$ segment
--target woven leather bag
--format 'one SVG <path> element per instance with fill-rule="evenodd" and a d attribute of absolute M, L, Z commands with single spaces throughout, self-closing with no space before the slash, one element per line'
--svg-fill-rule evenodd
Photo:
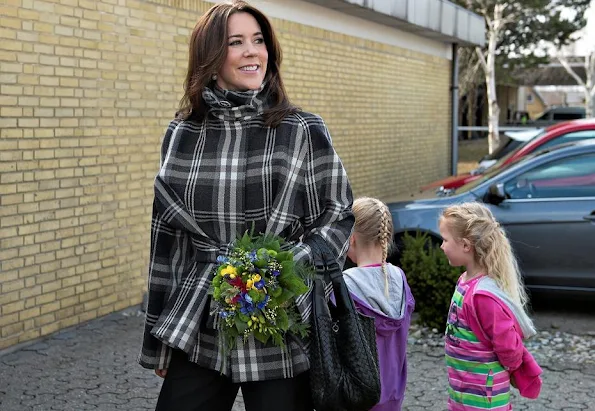
<path fill-rule="evenodd" d="M 374 319 L 358 312 L 349 294 L 340 266 L 329 250 L 325 242 L 321 239 L 315 241 L 317 250 L 314 250 L 314 263 L 317 272 L 313 290 L 313 305 L 310 352 L 310 375 L 313 406 L 318 411 L 367 411 L 380 401 L 381 390 Z M 336 304 L 328 303 L 325 297 L 325 284 L 323 280 L 332 284 Z"/>

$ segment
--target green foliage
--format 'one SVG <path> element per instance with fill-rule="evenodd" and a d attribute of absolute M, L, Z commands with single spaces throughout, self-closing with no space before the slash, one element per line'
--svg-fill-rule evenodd
<path fill-rule="evenodd" d="M 401 267 L 407 276 L 407 280 L 416 301 L 415 311 L 419 314 L 419 320 L 423 325 L 433 328 L 437 328 L 440 332 L 444 331 L 449 307 L 456 283 L 462 272 L 462 268 L 450 266 L 448 260 L 438 245 L 434 244 L 429 236 L 418 232 L 414 237 L 406 233 L 403 239 L 403 250 L 401 260 Z"/>
<path fill-rule="evenodd" d="M 218 265 L 214 270 L 210 290 L 214 305 L 212 313 L 219 316 L 218 328 L 223 340 L 223 346 L 227 356 L 236 343 L 237 337 L 243 337 L 244 343 L 251 334 L 256 339 L 265 344 L 271 341 L 278 346 L 285 346 L 284 339 L 286 333 L 304 336 L 308 334 L 308 327 L 302 324 L 300 315 L 295 304 L 295 297 L 308 292 L 309 288 L 306 284 L 306 279 L 312 275 L 313 269 L 303 263 L 295 263 L 293 251 L 281 251 L 284 240 L 278 237 L 269 235 L 254 235 L 252 230 L 237 239 L 228 255 L 220 255 L 217 259 Z"/>
<path fill-rule="evenodd" d="M 578 39 L 577 32 L 586 25 L 585 12 L 591 0 L 519 0 L 515 1 L 501 0 L 454 0 L 455 3 L 484 17 L 486 21 L 486 35 L 489 36 L 488 23 L 493 21 L 495 4 L 506 4 L 502 17 L 506 22 L 502 28 L 496 42 L 494 75 L 498 84 L 519 84 L 531 77 L 531 70 L 550 61 L 549 47 L 553 45 L 558 48 Z M 485 82 L 485 74 L 475 48 L 463 47 L 458 51 L 460 61 L 459 78 L 460 96 L 467 96 L 473 100 L 475 95 L 473 91 L 481 84 Z M 472 104 L 468 109 L 469 114 L 473 112 L 475 103 L 463 99 L 462 104 Z M 485 57 L 487 50 L 487 39 L 483 51 Z"/>
<path fill-rule="evenodd" d="M 574 34 L 585 26 L 586 22 L 584 14 L 592 0 L 519 0 L 515 1 L 499 0 L 454 0 L 455 3 L 480 15 L 492 21 L 496 4 L 507 4 L 502 17 L 507 21 L 497 42 L 496 55 L 496 66 L 500 68 L 497 78 L 500 78 L 516 66 L 530 67 L 542 63 L 547 63 L 547 48 L 549 43 L 558 47 L 568 44 L 575 38 Z M 502 71 L 503 66 L 508 69 Z"/>

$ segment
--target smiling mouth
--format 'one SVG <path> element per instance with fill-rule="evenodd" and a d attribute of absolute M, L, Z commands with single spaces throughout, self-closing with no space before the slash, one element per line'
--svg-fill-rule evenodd
<path fill-rule="evenodd" d="M 247 72 L 254 72 L 258 70 L 259 69 L 259 65 L 249 65 L 241 67 L 240 66 L 240 71 Z"/>

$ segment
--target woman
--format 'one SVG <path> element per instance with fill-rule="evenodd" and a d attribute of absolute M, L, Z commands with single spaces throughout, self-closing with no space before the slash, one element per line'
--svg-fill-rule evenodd
<path fill-rule="evenodd" d="M 252 338 L 245 343 L 240 339 L 225 362 L 214 320 L 210 313 L 208 292 L 210 277 L 218 255 L 228 253 L 230 244 L 248 229 L 285 238 L 298 260 L 310 261 L 312 237 L 321 236 L 342 260 L 354 221 L 351 211 L 352 194 L 342 163 L 333 148 L 327 128 L 320 117 L 301 111 L 289 103 L 280 74 L 281 50 L 270 23 L 261 12 L 241 0 L 230 4 L 216 4 L 199 20 L 191 36 L 189 64 L 181 110 L 166 131 L 161 152 L 161 166 L 155 182 L 149 279 L 149 298 L 140 363 L 164 378 L 156 410 L 230 410 L 241 385 L 246 410 L 311 410 L 308 374 L 307 342 L 288 334 L 285 349 L 270 344 L 264 345 Z M 311 310 L 311 292 L 296 300 L 303 321 L 309 322 Z"/>

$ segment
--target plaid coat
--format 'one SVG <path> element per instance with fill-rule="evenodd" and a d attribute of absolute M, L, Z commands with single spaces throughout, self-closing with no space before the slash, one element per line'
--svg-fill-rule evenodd
<path fill-rule="evenodd" d="M 263 87 L 259 90 L 240 93 L 206 88 L 202 96 L 211 109 L 204 122 L 175 120 L 170 123 L 163 140 L 160 169 L 156 178 L 152 218 L 148 297 L 143 343 L 139 361 L 145 368 L 168 368 L 172 348 L 180 349 L 189 354 L 190 360 L 204 367 L 221 371 L 235 382 L 256 381 L 292 377 L 309 369 L 308 342 L 288 334 L 285 348 L 263 344 L 251 337 L 245 344 L 240 337 L 230 357 L 224 362 L 215 318 L 211 313 L 208 291 L 217 256 L 228 252 L 232 242 L 254 224 L 255 232 L 279 235 L 288 240 L 287 247 L 293 249 L 296 260 L 311 261 L 310 239 L 315 235 L 324 238 L 340 259 L 344 258 L 354 221 L 351 211 L 352 193 L 343 165 L 333 148 L 328 130 L 320 117 L 302 111 L 289 116 L 276 128 L 265 127 L 261 114 L 267 108 Z M 310 321 L 312 300 L 310 292 L 297 299 L 298 309 L 304 321 Z"/>

